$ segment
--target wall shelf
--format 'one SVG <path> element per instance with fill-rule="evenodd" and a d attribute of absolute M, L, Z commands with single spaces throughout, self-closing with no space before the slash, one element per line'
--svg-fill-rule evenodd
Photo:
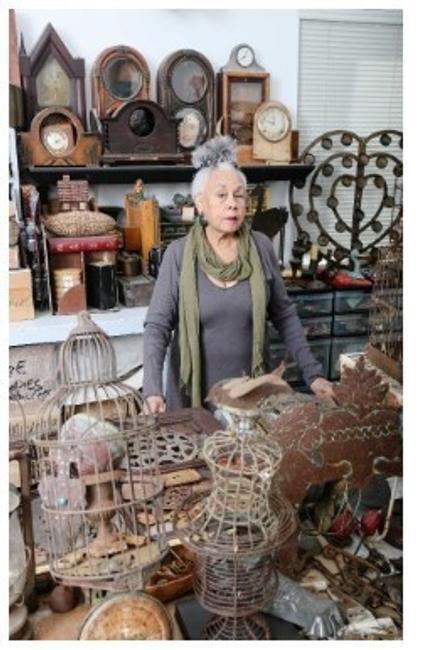
<path fill-rule="evenodd" d="M 68 166 L 30 167 L 21 170 L 21 183 L 32 183 L 36 185 L 47 185 L 54 184 L 66 174 L 72 179 L 83 179 L 93 184 L 129 184 L 140 178 L 146 183 L 170 183 L 191 182 L 195 169 L 189 165 L 125 165 L 121 166 L 86 167 Z M 304 180 L 313 169 L 313 165 L 296 164 L 274 165 L 260 164 L 262 165 L 247 165 L 241 167 L 249 182 L 280 181 L 289 181 Z"/>

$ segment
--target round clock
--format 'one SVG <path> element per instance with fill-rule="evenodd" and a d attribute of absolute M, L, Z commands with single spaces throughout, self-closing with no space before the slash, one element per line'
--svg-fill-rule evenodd
<path fill-rule="evenodd" d="M 69 140 L 68 135 L 59 129 L 55 129 L 53 130 L 48 130 L 47 134 L 43 134 L 42 142 L 50 152 L 55 153 L 65 153 L 69 146 Z"/>
<path fill-rule="evenodd" d="M 57 124 L 52 124 L 42 127 L 41 132 L 41 141 L 45 148 L 54 156 L 62 156 L 71 152 L 75 145 L 72 131 L 72 127 L 70 123 L 59 123 Z"/>
<path fill-rule="evenodd" d="M 257 112 L 257 129 L 262 137 L 271 142 L 278 142 L 282 140 L 287 136 L 291 129 L 291 118 L 288 111 L 285 106 L 278 102 L 268 102 L 260 107 Z"/>
<path fill-rule="evenodd" d="M 243 44 L 237 47 L 235 58 L 238 64 L 242 67 L 246 68 L 252 65 L 255 58 L 253 49 L 249 45 Z"/>
<path fill-rule="evenodd" d="M 178 126 L 178 144 L 185 149 L 192 149 L 205 141 L 207 134 L 207 124 L 205 119 L 201 112 L 194 108 L 183 108 L 176 113 L 175 117 L 181 120 Z"/>

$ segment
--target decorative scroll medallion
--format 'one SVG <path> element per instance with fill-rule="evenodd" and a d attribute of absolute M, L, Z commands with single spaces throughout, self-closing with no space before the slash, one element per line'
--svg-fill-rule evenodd
<path fill-rule="evenodd" d="M 350 131 L 334 130 L 320 135 L 302 153 L 299 162 L 316 165 L 313 173 L 305 180 L 294 181 L 290 186 L 290 208 L 299 238 L 307 240 L 309 248 L 314 241 L 319 245 L 324 256 L 328 258 L 334 257 L 337 263 L 347 260 L 352 264 L 351 251 L 355 248 L 360 254 L 367 253 L 375 256 L 375 248 L 390 232 L 400 218 L 402 211 L 402 203 L 397 206 L 394 197 L 395 180 L 402 177 L 402 132 L 395 130 L 379 130 L 364 138 Z"/>

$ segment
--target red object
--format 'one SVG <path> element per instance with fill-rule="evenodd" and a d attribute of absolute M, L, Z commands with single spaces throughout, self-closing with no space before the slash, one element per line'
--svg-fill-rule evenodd
<path fill-rule="evenodd" d="M 329 532 L 342 537 L 347 537 L 354 531 L 355 527 L 355 521 L 352 516 L 351 510 L 345 509 L 342 513 L 337 516 L 330 527 Z"/>
<path fill-rule="evenodd" d="M 328 284 L 336 288 L 370 288 L 374 285 L 369 279 L 363 278 L 355 278 L 350 275 L 346 272 L 339 271 L 333 275 L 329 274 L 321 274 L 323 275 L 318 277 Z"/>
<path fill-rule="evenodd" d="M 113 251 L 119 249 L 121 246 L 121 239 L 120 235 L 112 234 L 107 235 L 76 237 L 52 237 L 47 239 L 50 252 L 53 253 L 73 253 L 93 251 Z"/>
<path fill-rule="evenodd" d="M 360 525 L 360 529 L 363 536 L 369 537 L 374 535 L 377 531 L 381 523 L 382 519 L 382 512 L 380 509 L 376 509 L 368 509 L 363 515 L 361 519 Z"/>

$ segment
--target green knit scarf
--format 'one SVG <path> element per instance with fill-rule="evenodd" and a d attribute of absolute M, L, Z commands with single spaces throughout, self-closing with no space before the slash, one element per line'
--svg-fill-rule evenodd
<path fill-rule="evenodd" d="M 179 296 L 179 338 L 181 361 L 180 379 L 181 385 L 191 398 L 191 407 L 201 406 L 201 375 L 199 321 L 199 308 L 196 275 L 197 260 L 205 273 L 221 281 L 227 282 L 236 280 L 241 281 L 249 278 L 251 290 L 253 323 L 252 358 L 251 376 L 255 377 L 263 373 L 263 354 L 265 331 L 266 297 L 264 276 L 260 259 L 255 243 L 244 223 L 238 232 L 238 257 L 228 264 L 219 259 L 212 249 L 208 242 L 202 226 L 198 222 L 192 228 L 187 238 L 184 250 L 180 277 Z"/>

